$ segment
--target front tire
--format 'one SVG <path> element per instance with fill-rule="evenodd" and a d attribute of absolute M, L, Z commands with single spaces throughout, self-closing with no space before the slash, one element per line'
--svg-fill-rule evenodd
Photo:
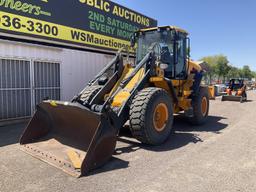
<path fill-rule="evenodd" d="M 93 85 L 95 86 L 88 87 L 81 95 L 79 99 L 80 103 L 87 105 L 88 105 L 100 90 L 101 90 L 102 86 L 97 85 Z"/>
<path fill-rule="evenodd" d="M 135 138 L 143 143 L 153 145 L 159 145 L 165 142 L 171 133 L 173 121 L 173 104 L 172 99 L 166 91 L 160 88 L 150 87 L 151 88 L 146 88 L 139 92 L 134 98 L 131 105 L 130 110 L 130 129 L 132 134 Z"/>
<path fill-rule="evenodd" d="M 193 115 L 192 117 L 188 117 L 189 122 L 194 125 L 199 125 L 203 124 L 207 121 L 208 117 L 209 109 L 209 98 L 208 87 L 200 87 L 199 92 L 197 95 L 192 98 Z"/>

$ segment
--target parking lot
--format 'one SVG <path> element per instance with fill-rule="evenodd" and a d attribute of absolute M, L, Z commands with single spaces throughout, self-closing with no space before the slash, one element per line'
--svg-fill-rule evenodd
<path fill-rule="evenodd" d="M 205 125 L 198 127 L 190 126 L 181 115 L 175 116 L 174 127 L 174 132 L 165 144 L 157 147 L 151 147 L 143 145 L 131 138 L 127 132 L 124 136 L 119 138 L 115 154 L 109 163 L 103 167 L 93 172 L 89 176 L 80 178 L 74 178 L 55 168 L 26 154 L 19 149 L 18 140 L 25 126 L 25 124 L 0 127 L 0 191 L 5 192 L 10 191 L 14 192 L 37 191 L 85 191 L 89 192 L 94 191 L 116 191 L 121 192 L 132 191 L 136 192 L 145 191 L 149 192 L 164 191 L 175 191 L 198 192 L 207 191 L 234 192 L 232 191 L 252 192 L 256 191 L 256 127 L 255 123 L 256 115 L 256 91 L 247 92 L 249 101 L 245 103 L 233 102 L 221 102 L 219 97 L 215 100 L 211 101 L 209 120 Z"/>

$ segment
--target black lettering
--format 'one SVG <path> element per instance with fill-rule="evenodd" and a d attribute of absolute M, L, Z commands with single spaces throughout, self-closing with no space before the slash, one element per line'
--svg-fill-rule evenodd
<path fill-rule="evenodd" d="M 47 24 L 45 25 L 44 26 L 44 33 L 48 35 L 51 33 L 51 27 Z"/>
<path fill-rule="evenodd" d="M 27 30 L 31 32 L 34 31 L 35 27 L 34 29 L 34 22 L 32 21 L 27 21 L 28 27 L 27 25 Z"/>
<path fill-rule="evenodd" d="M 53 26 L 52 29 L 52 34 L 55 36 L 59 35 L 58 34 L 58 30 L 57 26 Z"/>
<path fill-rule="evenodd" d="M 21 20 L 19 18 L 15 18 L 12 20 L 12 24 L 14 28 L 19 29 L 21 28 L 21 22 L 20 24 Z"/>
<path fill-rule="evenodd" d="M 1 24 L 6 27 L 11 27 L 11 18 L 8 16 L 4 15 L 2 18 L 4 19 L 4 22 Z"/>
<path fill-rule="evenodd" d="M 75 31 L 71 30 L 71 35 L 72 39 L 79 40 L 80 38 L 80 32 Z"/>
<path fill-rule="evenodd" d="M 94 39 L 94 35 L 91 35 L 87 34 L 87 42 L 93 43 Z"/>
<path fill-rule="evenodd" d="M 86 41 L 86 34 L 85 33 L 81 33 L 81 41 Z"/>
<path fill-rule="evenodd" d="M 34 25 L 36 25 L 36 32 L 41 33 L 43 32 L 43 25 L 40 23 L 38 22 Z"/>

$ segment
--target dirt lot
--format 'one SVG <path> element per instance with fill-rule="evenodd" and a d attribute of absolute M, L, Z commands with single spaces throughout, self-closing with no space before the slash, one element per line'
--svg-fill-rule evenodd
<path fill-rule="evenodd" d="M 94 191 L 116 191 L 125 192 L 129 191 L 140 192 L 170 191 L 199 192 L 207 191 L 234 192 L 232 191 L 252 192 L 256 192 L 256 127 L 255 123 L 256 115 L 256 92 L 251 92 L 247 95 L 250 101 L 242 104 L 234 102 L 221 102 L 219 98 L 211 103 L 209 122 L 201 127 L 192 127 L 184 121 L 181 116 L 176 116 L 174 126 L 175 132 L 164 145 L 153 148 L 141 145 L 137 141 L 127 137 L 120 138 L 115 155 L 107 165 L 91 174 L 90 176 L 77 179 L 69 176 L 57 169 L 29 156 L 20 150 L 17 141 L 25 125 L 0 127 L 0 192 L 10 191 L 14 192 L 37 191 L 85 191 L 89 192 Z"/>

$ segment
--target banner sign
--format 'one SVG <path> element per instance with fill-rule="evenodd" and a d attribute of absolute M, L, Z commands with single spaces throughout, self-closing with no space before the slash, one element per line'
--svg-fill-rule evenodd
<path fill-rule="evenodd" d="M 41 41 L 53 44 L 59 44 L 77 47 L 88 48 L 88 47 L 107 50 L 115 50 L 129 45 L 129 40 L 132 33 L 140 28 L 147 28 L 157 26 L 157 21 L 108 0 L 0 0 L 0 31 L 1 35 L 15 37 L 20 39 Z"/>

